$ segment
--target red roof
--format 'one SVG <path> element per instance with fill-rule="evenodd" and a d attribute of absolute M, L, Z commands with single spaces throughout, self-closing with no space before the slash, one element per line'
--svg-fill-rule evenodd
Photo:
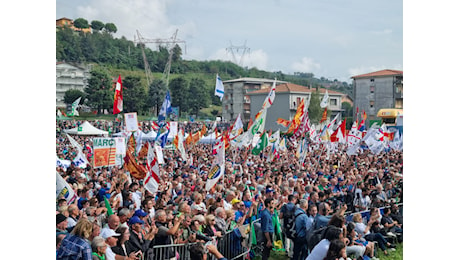
<path fill-rule="evenodd" d="M 385 69 L 385 70 L 378 71 L 365 74 L 357 75 L 358 76 L 353 76 L 350 78 L 363 78 L 374 77 L 385 76 L 389 76 L 402 75 L 404 71 L 396 70 Z"/>
<path fill-rule="evenodd" d="M 291 83 L 284 83 L 276 86 L 276 93 L 280 93 L 301 92 L 306 93 L 315 92 L 317 88 L 312 87 L 311 89 L 307 87 Z M 250 92 L 247 94 L 268 94 L 271 88 L 269 87 L 270 88 L 266 88 Z M 327 89 L 329 95 L 330 94 L 344 95 L 345 94 L 335 91 Z M 325 88 L 320 88 L 318 89 L 321 94 L 325 94 L 326 90 Z"/>

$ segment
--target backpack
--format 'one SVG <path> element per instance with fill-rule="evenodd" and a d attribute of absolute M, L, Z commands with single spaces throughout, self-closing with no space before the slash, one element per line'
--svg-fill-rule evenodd
<path fill-rule="evenodd" d="M 317 229 L 316 228 L 315 230 L 313 225 L 312 227 L 307 234 L 307 241 L 308 249 L 311 251 L 324 237 L 325 232 L 328 227 L 329 226 L 324 226 Z"/>
<path fill-rule="evenodd" d="M 294 214 L 297 208 L 298 207 L 293 207 L 293 209 L 289 211 L 287 211 L 285 217 L 283 217 L 285 233 L 286 237 L 290 239 L 294 239 L 297 238 L 295 222 L 296 218 L 302 214 L 306 214 L 303 212 L 299 212 L 298 214 Z"/>

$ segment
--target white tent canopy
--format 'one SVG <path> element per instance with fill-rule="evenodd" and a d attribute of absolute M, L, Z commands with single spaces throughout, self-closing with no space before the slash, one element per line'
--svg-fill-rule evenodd
<path fill-rule="evenodd" d="M 86 121 L 83 123 L 78 127 L 73 128 L 64 130 L 64 132 L 69 133 L 67 134 L 84 135 L 99 135 L 108 136 L 108 131 L 101 130 L 97 128 L 92 125 L 87 121 Z"/>

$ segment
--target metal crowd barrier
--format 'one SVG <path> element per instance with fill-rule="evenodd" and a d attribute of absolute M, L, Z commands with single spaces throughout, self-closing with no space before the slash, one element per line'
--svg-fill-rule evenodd
<path fill-rule="evenodd" d="M 220 238 L 213 243 L 221 254 L 229 260 L 235 260 L 239 259 L 243 260 L 249 253 L 251 249 L 251 225 L 247 224 L 226 233 Z M 189 247 L 196 243 L 187 243 L 185 244 L 178 244 L 160 245 L 154 246 L 150 252 L 154 260 L 174 259 L 175 260 L 190 259 Z M 208 253 L 208 259 L 217 260 L 214 256 Z M 251 222 L 256 225 L 260 222 L 260 219 Z M 144 259 L 147 260 L 147 256 L 144 256 Z"/>

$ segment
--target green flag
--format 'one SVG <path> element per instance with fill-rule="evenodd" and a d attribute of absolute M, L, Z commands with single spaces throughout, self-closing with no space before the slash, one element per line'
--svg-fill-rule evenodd
<path fill-rule="evenodd" d="M 109 202 L 105 196 L 104 194 L 104 199 L 106 209 L 107 207 L 107 212 L 108 216 L 113 215 L 113 211 Z"/>
<path fill-rule="evenodd" d="M 78 112 L 77 108 L 81 99 L 81 97 L 80 97 L 72 103 L 72 110 L 70 114 L 68 115 L 71 116 L 79 116 L 79 112 Z"/>
<path fill-rule="evenodd" d="M 252 150 L 252 154 L 257 155 L 259 155 L 262 151 L 264 148 L 268 146 L 268 140 L 267 133 L 264 133 L 260 138 L 257 144 Z"/>

